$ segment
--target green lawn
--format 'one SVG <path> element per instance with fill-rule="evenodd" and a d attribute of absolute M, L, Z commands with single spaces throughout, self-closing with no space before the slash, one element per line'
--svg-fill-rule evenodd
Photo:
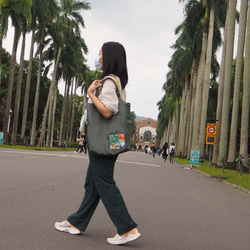
<path fill-rule="evenodd" d="M 216 167 L 212 165 L 209 168 L 209 162 L 207 161 L 206 160 L 203 164 L 196 167 L 193 166 L 193 168 L 205 173 L 206 173 L 216 178 L 220 178 L 226 181 L 236 185 L 240 186 L 249 190 L 250 190 L 250 173 L 242 173 L 242 176 L 240 176 L 240 171 L 227 169 L 225 168 L 223 173 L 223 169 L 221 168 Z M 176 158 L 175 161 L 179 162 L 181 164 L 189 165 L 189 160 Z"/>
<path fill-rule="evenodd" d="M 6 145 L 1 145 L 0 148 L 2 147 L 3 148 L 12 148 L 16 149 L 31 150 L 38 150 L 55 151 L 72 151 L 77 149 L 75 148 L 71 148 L 55 147 L 51 148 L 47 147 L 29 146 L 15 145 L 16 146 Z"/>

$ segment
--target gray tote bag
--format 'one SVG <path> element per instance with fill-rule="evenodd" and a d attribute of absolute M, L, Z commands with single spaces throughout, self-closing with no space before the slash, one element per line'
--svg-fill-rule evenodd
<path fill-rule="evenodd" d="M 97 154 L 104 155 L 116 155 L 120 153 L 128 151 L 130 148 L 130 103 L 125 102 L 121 100 L 121 94 L 119 90 L 119 85 L 116 78 L 112 75 L 105 78 L 104 82 L 107 78 L 112 80 L 116 87 L 116 92 L 119 100 L 118 107 L 118 114 L 112 115 L 110 119 L 105 119 L 91 102 L 87 104 L 87 112 L 86 133 L 88 149 L 93 152 Z"/>

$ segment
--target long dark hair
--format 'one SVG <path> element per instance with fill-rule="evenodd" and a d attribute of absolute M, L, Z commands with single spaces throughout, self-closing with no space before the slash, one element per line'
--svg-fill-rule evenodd
<path fill-rule="evenodd" d="M 123 89 L 124 89 L 128 81 L 128 76 L 126 58 L 126 53 L 124 47 L 120 43 L 114 42 L 108 42 L 103 44 L 102 49 L 102 65 L 103 63 L 102 70 L 102 78 L 103 78 L 108 75 L 113 74 L 119 77 L 121 82 L 122 88 Z"/>

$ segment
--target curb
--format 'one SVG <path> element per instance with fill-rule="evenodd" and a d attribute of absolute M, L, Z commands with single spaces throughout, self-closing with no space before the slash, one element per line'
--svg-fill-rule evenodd
<path fill-rule="evenodd" d="M 193 168 L 190 168 L 190 165 L 186 165 L 185 167 L 189 166 L 190 169 L 196 171 L 198 173 L 203 175 L 207 177 L 223 183 L 227 184 L 227 185 L 232 187 L 233 188 L 241 191 L 249 195 L 250 195 L 250 190 L 237 185 L 231 183 L 220 178 L 218 178 L 214 177 L 209 174 L 203 172 Z"/>

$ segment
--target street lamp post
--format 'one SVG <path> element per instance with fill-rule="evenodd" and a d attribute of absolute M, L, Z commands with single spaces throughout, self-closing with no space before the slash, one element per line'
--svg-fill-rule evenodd
<path fill-rule="evenodd" d="M 11 109 L 10 108 L 9 115 L 8 124 L 7 133 L 9 133 L 10 129 L 10 123 L 11 115 L 13 114 L 13 110 Z"/>

